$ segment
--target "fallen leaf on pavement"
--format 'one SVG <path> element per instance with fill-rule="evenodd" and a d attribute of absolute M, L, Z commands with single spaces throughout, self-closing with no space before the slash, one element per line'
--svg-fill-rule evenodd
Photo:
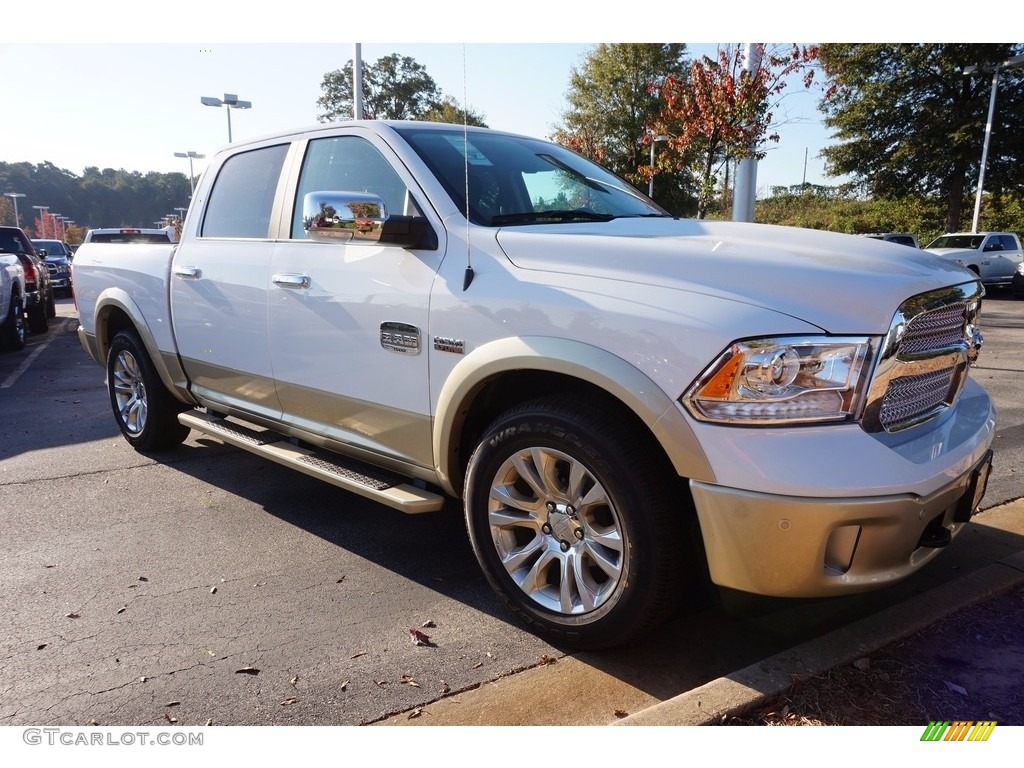
<path fill-rule="evenodd" d="M 409 713 L 407 719 L 413 719 L 421 716 L 425 711 L 421 708 L 416 708 Z"/>
<path fill-rule="evenodd" d="M 253 675 L 259 675 L 260 669 L 251 666 L 247 666 L 236 670 L 236 673 L 246 674 Z"/>
<path fill-rule="evenodd" d="M 408 630 L 413 644 L 419 646 L 426 646 L 431 645 L 430 638 L 429 636 L 417 629 L 413 628 L 409 628 Z"/>
<path fill-rule="evenodd" d="M 413 677 L 406 675 L 402 675 L 401 683 L 414 687 L 420 687 L 417 681 Z"/>
<path fill-rule="evenodd" d="M 556 663 L 557 659 L 556 658 L 546 654 L 544 654 L 539 657 L 538 663 L 541 665 L 547 665 L 551 664 Z"/>
<path fill-rule="evenodd" d="M 290 697 L 285 699 L 280 702 L 281 706 L 287 706 L 295 703 L 298 701 L 295 697 Z"/>
<path fill-rule="evenodd" d="M 177 719 L 169 713 L 165 713 L 164 718 L 170 723 L 176 723 Z"/>
<path fill-rule="evenodd" d="M 421 624 L 421 627 L 426 628 L 435 628 L 436 626 L 435 622 L 431 620 L 427 620 Z"/>
<path fill-rule="evenodd" d="M 67 619 L 68 618 L 75 619 L 80 618 L 80 614 L 73 612 L 70 613 L 66 614 Z"/>
<path fill-rule="evenodd" d="M 289 680 L 290 686 L 295 687 L 299 679 L 298 676 L 294 676 Z"/>
<path fill-rule="evenodd" d="M 617 709 L 614 712 L 614 716 L 621 719 L 627 717 L 629 713 L 623 710 Z"/>

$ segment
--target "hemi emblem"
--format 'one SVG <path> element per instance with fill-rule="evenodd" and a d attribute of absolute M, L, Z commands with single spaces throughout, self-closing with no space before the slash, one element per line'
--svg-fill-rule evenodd
<path fill-rule="evenodd" d="M 464 340 L 445 337 L 435 336 L 433 342 L 434 350 L 449 352 L 457 354 L 465 354 L 465 344 Z"/>
<path fill-rule="evenodd" d="M 420 350 L 420 333 L 417 327 L 409 324 L 397 322 L 385 322 L 380 325 L 380 343 L 383 348 L 397 353 L 416 355 Z"/>

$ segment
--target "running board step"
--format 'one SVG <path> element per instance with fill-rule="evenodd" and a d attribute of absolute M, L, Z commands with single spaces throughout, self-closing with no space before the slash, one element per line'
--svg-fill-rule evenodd
<path fill-rule="evenodd" d="M 441 510 L 445 496 L 415 486 L 405 477 L 360 461 L 325 451 L 319 451 L 295 445 L 284 435 L 268 429 L 252 428 L 196 410 L 190 410 L 178 415 L 179 423 L 237 447 L 408 514 L 417 514 Z"/>

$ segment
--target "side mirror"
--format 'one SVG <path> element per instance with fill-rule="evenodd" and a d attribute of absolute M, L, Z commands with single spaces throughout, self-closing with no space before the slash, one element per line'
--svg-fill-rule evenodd
<path fill-rule="evenodd" d="M 436 235 L 424 217 L 399 215 L 393 216 L 388 214 L 384 200 L 379 196 L 366 193 L 339 191 L 315 191 L 305 195 L 303 199 L 303 225 L 307 238 L 322 242 L 337 242 L 394 245 L 406 248 L 437 249 Z"/>
<path fill-rule="evenodd" d="M 37 248 L 36 251 L 40 258 L 46 259 L 45 258 L 47 254 L 47 253 L 46 249 L 41 248 Z"/>

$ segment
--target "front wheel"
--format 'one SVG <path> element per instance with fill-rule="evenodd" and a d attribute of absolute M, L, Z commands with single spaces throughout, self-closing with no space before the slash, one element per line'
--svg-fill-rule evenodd
<path fill-rule="evenodd" d="M 107 384 L 111 405 L 121 433 L 132 446 L 141 451 L 157 451 L 172 448 L 183 442 L 190 432 L 189 428 L 178 421 L 176 416 L 188 407 L 174 398 L 164 386 L 145 348 L 133 331 L 121 331 L 112 340 L 107 359 Z"/>
<path fill-rule="evenodd" d="M 662 623 L 679 604 L 691 581 L 689 573 L 695 561 L 683 534 L 690 506 L 686 500 L 673 497 L 671 488 L 678 486 L 667 462 L 658 460 L 649 445 L 596 405 L 554 397 L 517 407 L 497 419 L 487 430 L 470 460 L 465 498 L 467 526 L 474 551 L 488 581 L 509 606 L 534 632 L 579 648 L 609 647 L 633 640 Z"/>

